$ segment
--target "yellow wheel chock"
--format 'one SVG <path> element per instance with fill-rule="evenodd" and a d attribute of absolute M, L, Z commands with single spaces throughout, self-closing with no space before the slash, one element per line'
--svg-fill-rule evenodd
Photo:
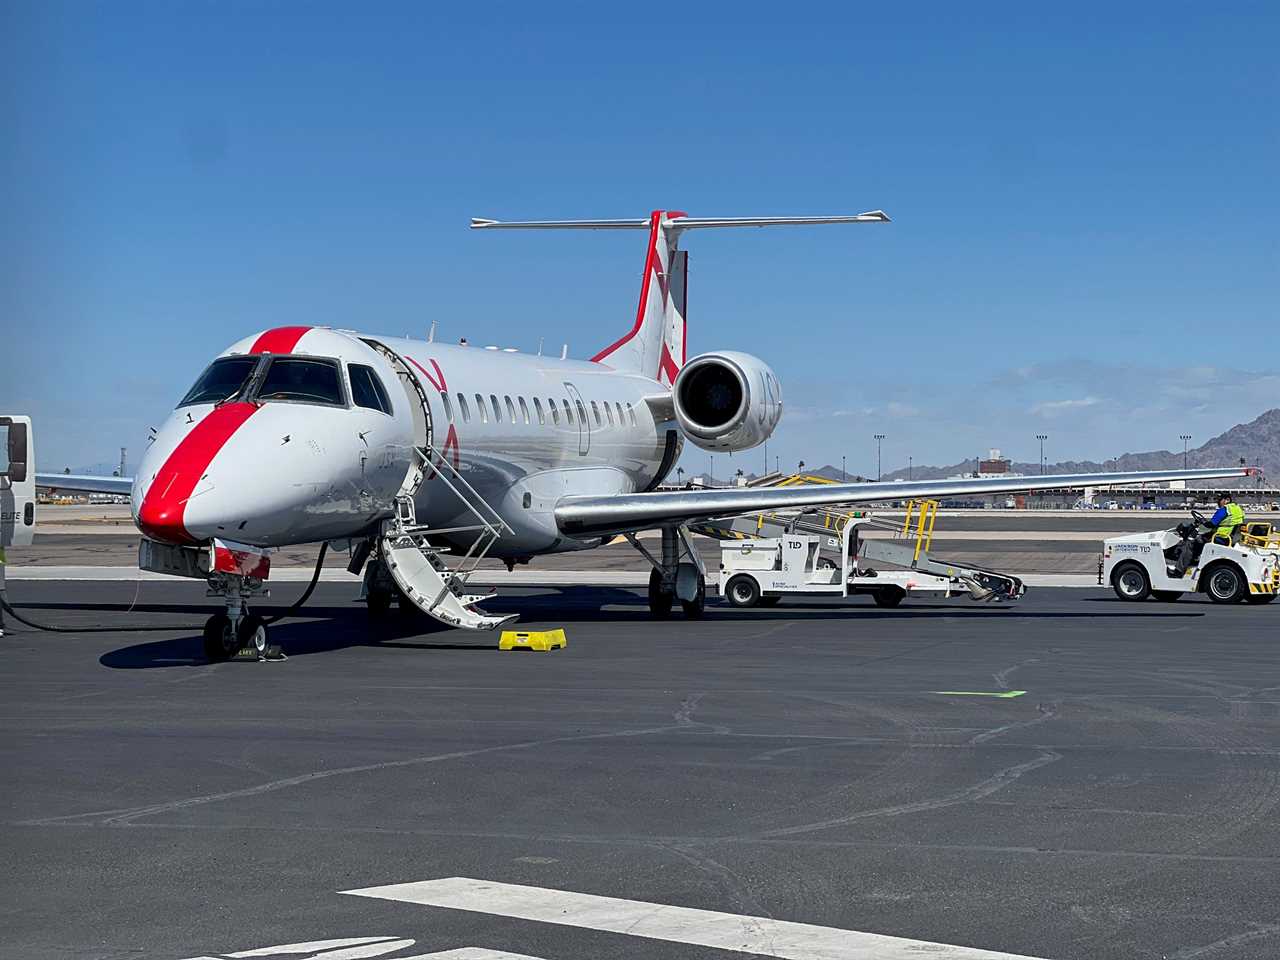
<path fill-rule="evenodd" d="M 499 650 L 511 650 L 548 651 L 568 646 L 563 628 L 547 631 L 503 631 L 500 638 Z"/>

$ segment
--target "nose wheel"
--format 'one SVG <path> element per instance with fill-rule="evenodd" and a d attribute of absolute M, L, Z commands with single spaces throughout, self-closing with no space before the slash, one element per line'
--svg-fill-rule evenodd
<path fill-rule="evenodd" d="M 270 646 L 267 622 L 259 615 L 249 612 L 247 602 L 251 597 L 266 593 L 260 580 L 250 578 L 218 574 L 210 577 L 210 594 L 225 599 L 226 609 L 209 617 L 203 631 L 203 648 L 206 658 L 212 662 L 227 661 L 244 651 L 246 658 L 255 657 L 259 660 L 282 658 L 278 649 Z"/>
<path fill-rule="evenodd" d="M 211 661 L 222 661 L 234 656 L 239 648 L 236 632 L 229 616 L 223 613 L 219 613 L 210 617 L 205 625 L 203 633 L 203 647 L 206 658 Z"/>

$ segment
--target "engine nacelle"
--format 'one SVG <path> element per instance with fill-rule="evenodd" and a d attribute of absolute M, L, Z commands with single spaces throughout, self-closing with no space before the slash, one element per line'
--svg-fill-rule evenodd
<path fill-rule="evenodd" d="M 748 354 L 726 351 L 700 355 L 685 363 L 674 382 L 672 391 L 676 421 L 690 441 L 704 450 L 735 452 L 749 449 L 767 441 L 782 415 L 782 400 L 779 380 L 766 363 Z"/>

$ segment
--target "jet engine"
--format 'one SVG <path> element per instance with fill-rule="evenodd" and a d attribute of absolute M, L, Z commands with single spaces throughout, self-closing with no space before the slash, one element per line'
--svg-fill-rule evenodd
<path fill-rule="evenodd" d="M 767 441 L 782 415 L 782 399 L 778 379 L 769 366 L 756 357 L 742 353 L 725 351 L 700 355 L 685 363 L 674 382 L 672 390 L 676 420 L 684 433 L 694 444 L 705 450 L 735 452 L 749 449 Z"/>

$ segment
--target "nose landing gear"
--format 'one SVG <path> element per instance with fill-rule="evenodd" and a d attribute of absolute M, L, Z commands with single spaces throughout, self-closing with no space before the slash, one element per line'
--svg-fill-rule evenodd
<path fill-rule="evenodd" d="M 228 574 L 216 573 L 209 577 L 209 596 L 223 598 L 227 611 L 214 614 L 206 623 L 203 632 L 203 646 L 206 657 L 213 662 L 225 661 L 235 657 L 258 660 L 283 659 L 280 648 L 269 643 L 267 622 L 261 616 L 249 612 L 246 604 L 251 597 L 269 595 L 262 581 L 256 578 Z"/>

